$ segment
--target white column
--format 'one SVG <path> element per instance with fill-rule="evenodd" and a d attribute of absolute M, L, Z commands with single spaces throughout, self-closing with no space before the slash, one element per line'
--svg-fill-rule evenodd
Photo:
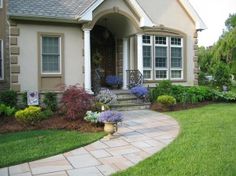
<path fill-rule="evenodd" d="M 90 31 L 92 30 L 88 29 L 83 29 L 84 33 L 84 87 L 86 91 L 91 92 L 91 48 L 90 35 Z"/>
<path fill-rule="evenodd" d="M 142 34 L 137 34 L 137 68 L 143 75 L 143 53 L 142 38 Z"/>
<path fill-rule="evenodd" d="M 123 89 L 127 89 L 127 78 L 128 62 L 128 38 L 123 38 Z"/>

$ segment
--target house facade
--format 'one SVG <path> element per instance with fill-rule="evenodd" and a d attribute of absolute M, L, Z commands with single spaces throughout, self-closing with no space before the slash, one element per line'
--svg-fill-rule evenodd
<path fill-rule="evenodd" d="M 10 87 L 10 71 L 9 54 L 9 37 L 8 39 L 9 33 L 9 28 L 7 20 L 7 0 L 0 0 L 0 92 L 6 90 L 8 90 Z"/>
<path fill-rule="evenodd" d="M 126 89 L 131 77 L 130 73 L 135 72 L 140 73 L 145 85 L 152 86 L 161 80 L 170 80 L 176 83 L 189 86 L 197 84 L 198 77 L 197 54 L 197 32 L 205 29 L 207 27 L 187 0 L 149 0 L 148 3 L 144 0 L 40 0 L 36 1 L 22 0 L 9 0 L 10 41 L 11 75 L 11 89 L 18 91 L 36 90 L 41 91 L 58 90 L 58 85 L 63 84 L 70 85 L 79 84 L 89 91 L 95 87 L 94 83 L 99 79 L 102 85 L 106 76 L 111 75 L 116 75 L 123 78 L 123 88 Z"/>

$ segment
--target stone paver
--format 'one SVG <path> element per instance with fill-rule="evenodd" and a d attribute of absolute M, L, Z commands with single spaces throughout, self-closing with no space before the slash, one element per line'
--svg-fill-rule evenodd
<path fill-rule="evenodd" d="M 164 148 L 176 138 L 179 132 L 179 125 L 175 120 L 166 115 L 148 110 L 139 110 L 135 111 L 129 111 L 123 112 L 125 117 L 124 121 L 119 125 L 118 132 L 114 134 L 114 138 L 111 140 L 102 139 L 86 146 L 58 155 L 44 159 L 0 169 L 0 176 L 107 176 L 118 171 L 126 169 L 134 165 L 157 152 Z"/>

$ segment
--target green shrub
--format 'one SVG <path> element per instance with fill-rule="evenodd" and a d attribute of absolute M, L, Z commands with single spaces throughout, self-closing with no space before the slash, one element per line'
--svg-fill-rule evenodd
<path fill-rule="evenodd" d="M 170 106 L 176 104 L 176 99 L 172 96 L 166 95 L 162 95 L 157 98 L 157 102 L 165 106 Z"/>
<path fill-rule="evenodd" d="M 12 108 L 3 104 L 0 104 L 0 117 L 3 116 L 10 116 L 14 115 L 15 111 L 15 108 Z"/>
<path fill-rule="evenodd" d="M 41 109 L 40 107 L 30 106 L 29 107 L 24 109 L 25 110 L 20 110 L 15 113 L 15 116 L 17 120 L 26 124 L 30 124 L 32 125 L 41 120 L 42 118 L 41 113 Z"/>
<path fill-rule="evenodd" d="M 228 102 L 236 102 L 236 93 L 231 91 L 226 92 L 222 92 L 215 90 L 214 92 L 214 96 L 215 100 L 219 101 Z"/>
<path fill-rule="evenodd" d="M 0 102 L 1 104 L 5 104 L 7 106 L 13 107 L 17 107 L 17 92 L 10 90 L 6 91 L 5 91 L 1 93 L 0 94 Z"/>
<path fill-rule="evenodd" d="M 160 81 L 158 85 L 153 89 L 151 90 L 149 94 L 150 100 L 151 102 L 155 102 L 158 96 L 159 97 L 161 95 L 171 95 L 172 84 L 171 81 L 167 80 L 163 80 L 165 81 Z"/>
<path fill-rule="evenodd" d="M 221 62 L 219 63 L 214 67 L 213 76 L 214 77 L 213 86 L 215 86 L 217 89 L 222 90 L 224 85 L 225 86 L 230 87 L 231 85 L 231 77 L 230 70 L 229 66 Z"/>
<path fill-rule="evenodd" d="M 54 115 L 52 114 L 54 114 L 52 110 L 48 109 L 46 109 L 40 112 L 40 119 L 46 119 L 52 116 Z"/>
<path fill-rule="evenodd" d="M 46 109 L 50 109 L 52 111 L 56 111 L 57 109 L 57 95 L 56 93 L 48 92 L 46 93 L 45 93 L 44 97 L 43 102 L 46 106 Z"/>

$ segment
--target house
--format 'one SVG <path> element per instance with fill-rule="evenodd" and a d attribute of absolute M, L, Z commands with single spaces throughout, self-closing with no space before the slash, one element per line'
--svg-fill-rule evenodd
<path fill-rule="evenodd" d="M 94 83 L 98 80 L 97 73 L 98 67 L 102 72 L 101 84 L 103 84 L 104 80 L 107 75 L 117 75 L 123 77 L 123 87 L 125 90 L 130 80 L 138 77 L 144 80 L 144 84 L 150 86 L 155 85 L 158 81 L 168 79 L 176 83 L 190 86 L 198 83 L 197 47 L 197 32 L 203 30 L 207 27 L 187 0 L 85 0 L 9 0 L 9 9 L 8 13 L 10 26 L 10 47 L 11 69 L 11 89 L 18 91 L 36 90 L 41 91 L 57 90 L 59 84 L 73 85 L 77 83 L 84 86 L 85 89 L 89 91 L 95 87 Z"/>
<path fill-rule="evenodd" d="M 9 33 L 9 29 L 7 19 L 7 1 L 0 0 L 0 91 L 8 90 L 10 87 L 10 71 L 9 65 L 10 67 L 9 58 L 9 37 L 8 39 Z"/>

